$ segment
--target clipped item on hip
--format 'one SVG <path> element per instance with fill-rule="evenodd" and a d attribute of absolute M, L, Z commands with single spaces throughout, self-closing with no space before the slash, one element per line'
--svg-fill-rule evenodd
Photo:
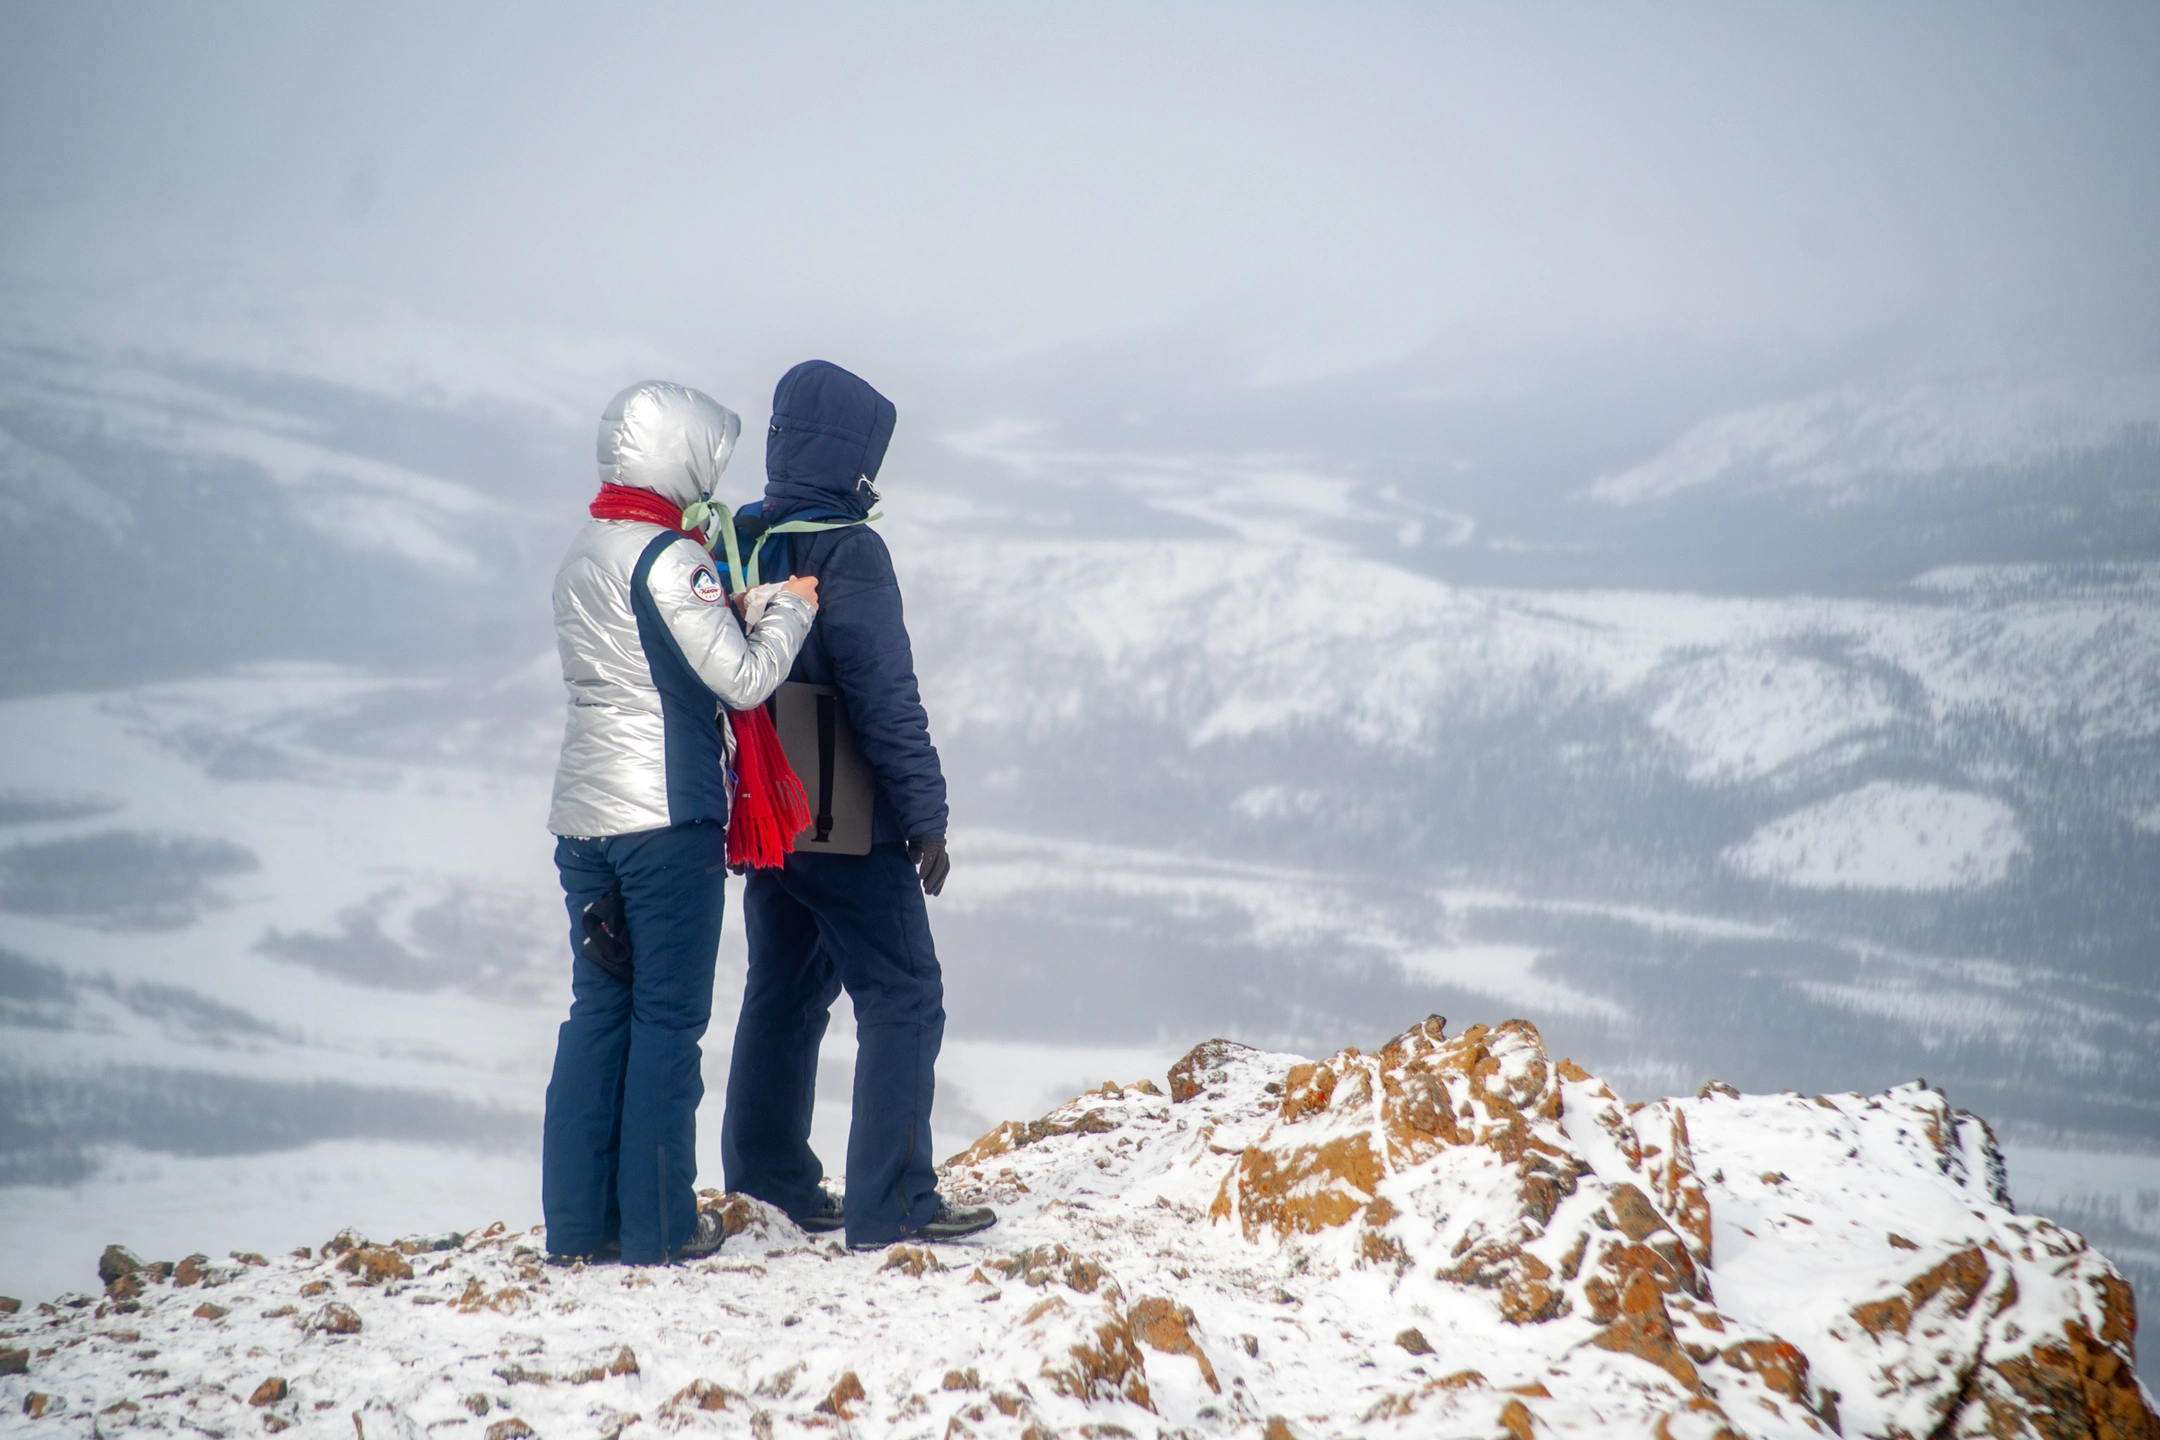
<path fill-rule="evenodd" d="M 622 888 L 618 883 L 599 899 L 588 903 L 582 911 L 580 953 L 621 984 L 629 986 L 633 979 L 633 957 Z"/>

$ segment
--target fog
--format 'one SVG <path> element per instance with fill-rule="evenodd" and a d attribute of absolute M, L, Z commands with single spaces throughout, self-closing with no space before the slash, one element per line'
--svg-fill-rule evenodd
<path fill-rule="evenodd" d="M 1678 7 L 1590 12 L 1554 7 L 1383 7 L 793 8 L 785 15 L 688 5 L 615 16 L 569 7 L 19 7 L 4 22 L 4 253 L 16 284 L 100 295 L 174 285 L 256 306 L 319 289 L 462 325 L 601 335 L 749 382 L 797 353 L 845 350 L 881 367 L 997 365 L 1054 349 L 1174 336 L 1205 344 L 1250 383 L 1310 378 L 1422 355 L 1461 384 L 1521 385 L 1523 360 L 1624 345 L 1640 353 L 1881 347 L 1925 360 L 2150 345 L 2160 282 L 2148 260 L 2160 170 L 2160 19 L 2138 6 Z"/>
<path fill-rule="evenodd" d="M 1897 7 L 549 7 L 25 6 L 0 11 L 0 1226 L 0 1290 L 86 1289 L 97 1246 L 271 1250 L 355 1224 L 417 1231 L 537 1217 L 536 1115 L 566 978 L 543 818 L 562 705 L 547 622 L 547 579 L 592 490 L 592 425 L 611 393 L 650 374 L 700 386 L 746 416 L 726 497 L 754 495 L 771 384 L 809 355 L 864 373 L 901 412 L 881 487 L 954 809 L 954 883 L 933 909 L 953 1017 L 935 1122 L 945 1145 L 1221 1034 L 1310 1052 L 1380 1040 L 1436 1009 L 1462 1024 L 1520 1014 L 1634 1098 L 1722 1078 L 1750 1088 L 1865 1089 L 1926 1075 L 2004 1135 L 2019 1201 L 2086 1230 L 2149 1292 L 2160 1271 L 2160 221 L 2160 16 L 2147 6 Z M 817 1143 L 838 1163 L 849 1065 L 844 1024 L 827 1047 Z M 731 912 L 706 1067 L 724 1076 L 743 941 Z"/>

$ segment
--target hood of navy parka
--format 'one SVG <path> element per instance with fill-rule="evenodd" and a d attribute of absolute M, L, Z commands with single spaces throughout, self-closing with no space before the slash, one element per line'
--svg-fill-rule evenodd
<path fill-rule="evenodd" d="M 875 499 L 871 486 L 882 463 L 897 419 L 894 405 L 861 378 L 830 362 L 813 360 L 796 365 L 781 378 L 775 390 L 771 427 L 767 437 L 766 515 L 774 519 L 813 508 L 863 517 Z"/>

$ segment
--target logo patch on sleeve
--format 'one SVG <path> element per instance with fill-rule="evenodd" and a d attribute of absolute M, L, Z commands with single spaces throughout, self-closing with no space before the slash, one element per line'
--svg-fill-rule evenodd
<path fill-rule="evenodd" d="M 715 603 L 723 598 L 724 592 L 713 570 L 708 567 L 700 566 L 691 577 L 690 588 L 696 597 L 705 603 Z"/>

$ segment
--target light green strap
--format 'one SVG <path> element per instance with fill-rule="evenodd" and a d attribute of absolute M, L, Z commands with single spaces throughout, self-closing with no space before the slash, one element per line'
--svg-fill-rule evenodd
<path fill-rule="evenodd" d="M 753 587 L 760 583 L 760 565 L 762 549 L 766 539 L 774 535 L 825 531 L 852 527 L 880 519 L 883 512 L 874 511 L 861 520 L 830 522 L 800 521 L 785 521 L 771 526 L 762 533 L 752 549 L 748 564 L 748 584 Z M 728 544 L 731 566 L 735 559 L 735 544 L 733 531 L 731 526 L 728 532 Z"/>
<path fill-rule="evenodd" d="M 720 501 L 707 499 L 695 502 L 682 511 L 683 525 L 687 528 L 703 529 L 710 522 L 716 522 L 719 537 L 724 541 L 733 594 L 741 594 L 747 587 L 744 582 L 744 569 L 739 555 L 736 530 L 730 509 Z M 705 547 L 710 552 L 714 541 L 706 540 Z"/>
<path fill-rule="evenodd" d="M 765 529 L 752 549 L 746 572 L 739 550 L 736 528 L 730 508 L 717 500 L 708 499 L 695 502 L 681 512 L 685 528 L 702 529 L 710 522 L 717 522 L 718 538 L 723 542 L 733 593 L 740 594 L 760 583 L 760 557 L 765 538 L 780 534 L 817 532 L 850 527 L 882 519 L 882 511 L 873 511 L 862 520 L 833 522 L 785 521 Z M 714 542 L 706 541 L 709 552 Z"/>

